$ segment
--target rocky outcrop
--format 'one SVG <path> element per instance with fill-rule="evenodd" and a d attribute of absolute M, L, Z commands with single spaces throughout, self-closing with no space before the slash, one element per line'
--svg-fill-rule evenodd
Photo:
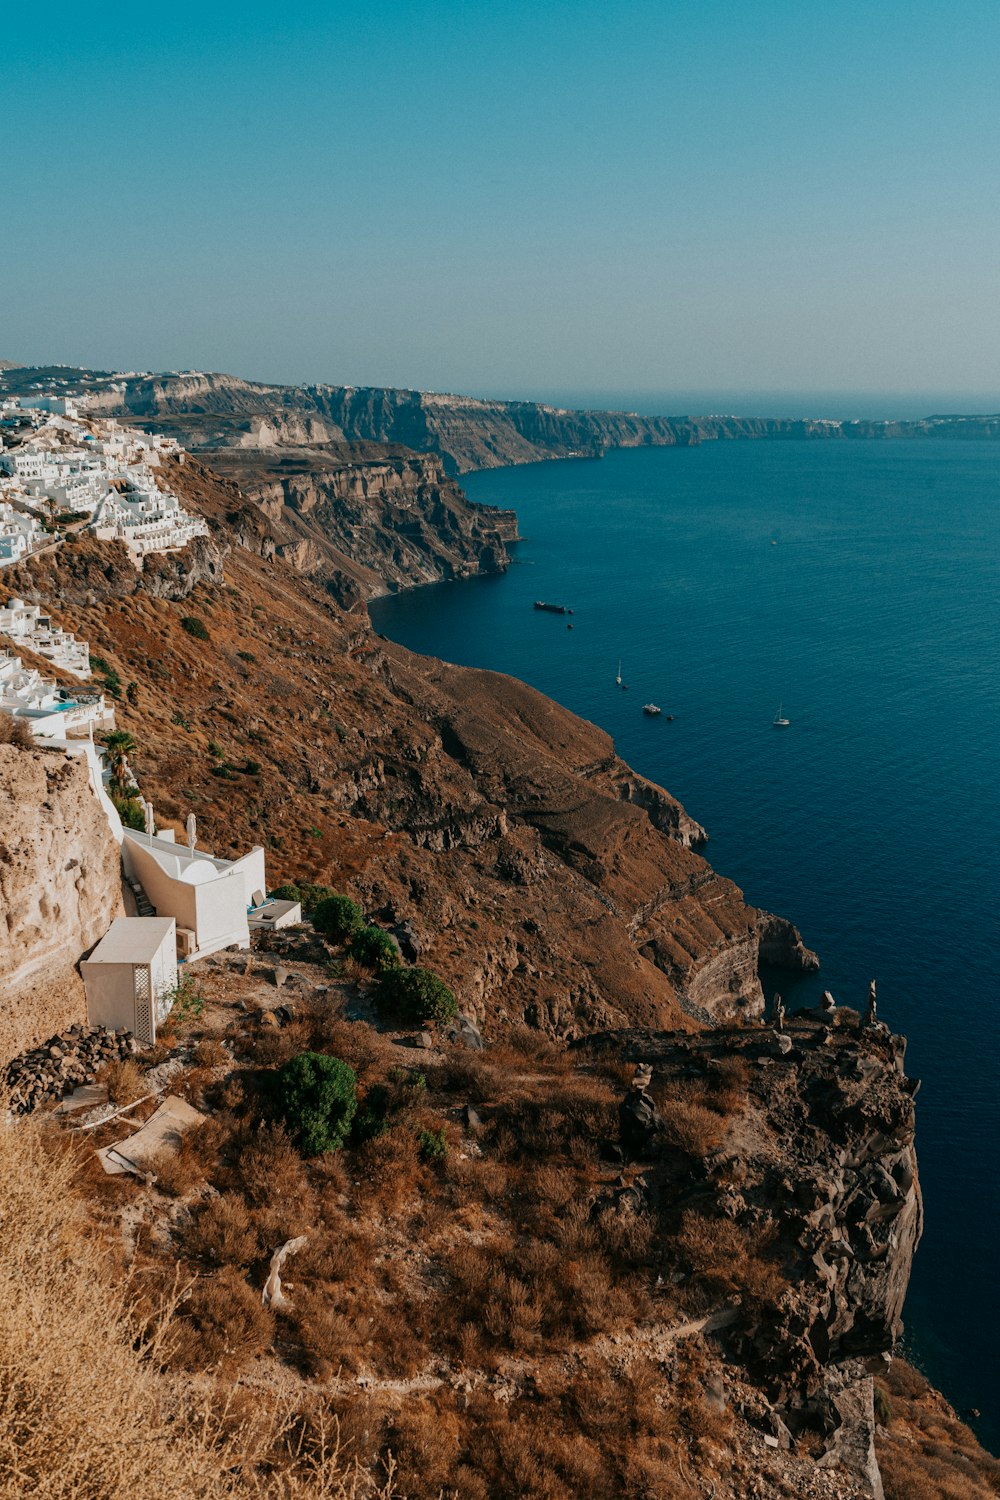
<path fill-rule="evenodd" d="M 0 745 L 0 1058 L 9 1058 L 45 1036 L 85 1018 L 83 986 L 75 965 L 103 935 L 114 917 L 122 912 L 119 850 L 90 783 L 86 761 L 57 750 L 30 750 Z"/>
<path fill-rule="evenodd" d="M 629 1032 L 589 1038 L 583 1044 L 591 1054 L 614 1056 L 638 1066 L 637 1084 L 623 1099 L 623 1139 L 631 1154 L 647 1164 L 643 1174 L 645 1206 L 659 1218 L 667 1242 L 677 1246 L 680 1279 L 695 1265 L 715 1222 L 754 1249 L 778 1280 L 734 1276 L 734 1316 L 725 1335 L 733 1354 L 760 1382 L 794 1436 L 808 1430 L 827 1452 L 827 1464 L 850 1468 L 858 1478 L 857 1494 L 876 1497 L 881 1493 L 874 1453 L 871 1374 L 884 1369 L 902 1331 L 901 1313 L 923 1218 L 914 1145 L 914 1082 L 904 1072 L 905 1041 L 881 1025 L 862 1027 L 857 1011 L 842 1008 L 822 1017 L 810 1011 L 791 1015 L 780 1034 L 768 1028 L 719 1029 L 694 1036 Z M 678 1129 L 677 1100 L 712 1103 L 725 1098 L 726 1127 L 720 1142 L 694 1146 Z M 701 1241 L 688 1230 L 692 1211 L 705 1227 Z"/>
<path fill-rule="evenodd" d="M 85 605 L 104 600 L 123 600 L 139 593 L 166 600 L 183 601 L 200 585 L 222 582 L 228 544 L 217 537 L 197 537 L 177 551 L 147 554 L 142 571 L 137 570 L 123 541 L 101 542 L 84 532 L 66 540 L 57 551 L 43 553 L 5 570 L 4 584 L 13 595 L 34 603 L 48 603 L 54 600 L 64 607 Z"/>
<path fill-rule="evenodd" d="M 276 535 L 281 553 L 302 569 L 323 576 L 334 574 L 353 578 L 366 598 L 390 589 L 505 570 L 508 565 L 507 543 L 517 539 L 517 523 L 513 512 L 471 504 L 445 471 L 438 456 L 399 452 L 372 454 L 342 446 L 335 449 L 224 452 L 213 456 L 216 467 L 258 503 Z"/>

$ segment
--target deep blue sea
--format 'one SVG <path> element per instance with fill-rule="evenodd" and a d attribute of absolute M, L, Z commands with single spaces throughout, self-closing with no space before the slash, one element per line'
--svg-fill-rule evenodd
<path fill-rule="evenodd" d="M 924 1081 L 918 1099 L 918 1145 L 927 1220 L 906 1311 L 908 1351 L 958 1408 L 979 1407 L 981 1439 L 1000 1451 L 1000 1298 L 996 1295 L 1000 1197 L 1000 1019 L 998 1015 L 1000 836 L 997 777 L 1000 737 L 1000 444 L 935 441 L 733 442 L 612 453 L 603 460 L 553 462 L 465 476 L 471 499 L 516 507 L 523 537 L 506 576 L 427 587 L 379 602 L 371 609 L 378 629 L 419 652 L 516 674 L 611 733 L 623 758 L 676 795 L 709 832 L 708 858 L 756 904 L 792 918 L 824 965 L 819 976 L 788 992 L 793 1004 L 826 987 L 841 1003 L 862 1006 L 870 977 L 878 978 L 880 1015 L 910 1039 L 907 1070 Z M 532 609 L 535 598 L 573 606 L 572 621 Z M 792 724 L 782 731 L 771 727 L 779 701 Z M 650 699 L 663 708 L 660 720 L 641 714 Z M 619 657 L 628 693 L 614 685 Z"/>

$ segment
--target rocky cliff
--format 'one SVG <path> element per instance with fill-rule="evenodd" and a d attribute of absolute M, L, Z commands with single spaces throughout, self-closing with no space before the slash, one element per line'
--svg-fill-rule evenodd
<path fill-rule="evenodd" d="M 718 1496 L 790 1494 L 880 1500 L 871 1379 L 894 1343 L 921 1214 L 913 1150 L 913 1096 L 899 1040 L 852 1014 L 793 1016 L 780 1036 L 762 1026 L 761 964 L 803 972 L 817 964 L 788 920 L 755 910 L 698 852 L 706 834 L 669 794 L 626 767 L 606 734 L 514 680 L 416 656 L 375 636 L 359 600 L 372 590 L 480 565 L 510 521 L 463 511 L 437 460 L 397 452 L 312 455 L 243 449 L 222 478 L 198 461 L 168 467 L 169 481 L 210 526 L 209 539 L 136 571 L 119 550 L 81 539 L 11 571 L 11 584 L 85 637 L 127 690 L 117 716 L 140 743 L 132 761 L 162 823 L 197 813 L 200 841 L 223 855 L 266 843 L 270 884 L 296 876 L 345 888 L 420 961 L 443 975 L 496 1050 L 481 1072 L 444 1054 L 433 1081 L 446 1095 L 426 1121 L 447 1134 L 462 1119 L 474 1141 L 445 1190 L 483 1166 L 479 1225 L 507 1192 L 512 1226 L 495 1286 L 519 1308 L 560 1269 L 573 1279 L 597 1232 L 622 1253 L 655 1226 L 660 1239 L 616 1276 L 573 1285 L 572 1304 L 607 1307 L 641 1265 L 658 1298 L 629 1329 L 580 1339 L 579 1363 L 608 1356 L 616 1387 L 647 1360 L 682 1403 L 684 1440 L 703 1474 L 737 1463 Z M 7 920 L 0 985 L 12 998 L 9 1050 L 81 1017 L 73 963 L 118 910 L 117 851 L 102 842 L 102 816 L 76 768 L 54 753 L 0 750 L 0 910 Z M 574 1432 L 591 1397 L 567 1394 L 565 1369 L 539 1384 L 517 1344 L 514 1364 L 487 1378 L 504 1408 L 520 1413 L 553 1399 L 560 1432 Z M 302 1047 L 316 1025 L 324 1048 L 332 1047 L 328 956 L 322 948 L 296 975 L 295 1019 L 267 1056 Z M 240 1005 L 228 1042 L 255 1069 L 265 1054 L 245 1018 L 253 971 L 220 957 L 215 1025 Z M 435 1367 L 430 1388 L 444 1391 L 435 1424 L 483 1430 L 468 1375 Z M 525 1024 L 598 1062 L 577 1085 L 563 1074 L 565 1052 L 514 1057 Z M 399 1179 L 366 1144 L 352 1189 L 362 1195 Z M 621 1095 L 625 1064 L 645 1071 L 623 1098 L 617 1137 L 599 1107 L 611 1079 Z M 518 1276 L 508 1275 L 511 1246 L 524 1240 L 523 1211 L 541 1248 Z M 560 1141 L 559 1112 L 572 1127 L 556 1169 L 537 1158 L 541 1131 Z M 686 1340 L 699 1340 L 705 1365 L 689 1400 Z M 388 1088 L 410 1055 L 397 1037 L 392 1070 L 372 1042 Z M 651 1322 L 667 1287 L 678 1291 L 667 1330 Z M 332 1295 L 315 1263 L 304 1273 L 310 1296 Z M 413 1225 L 397 1226 L 401 1261 L 411 1266 Z M 708 1398 L 733 1429 L 704 1427 Z M 434 1296 L 457 1264 L 450 1242 Z M 404 1326 L 412 1331 L 425 1315 L 416 1301 Z M 713 1450 L 706 1433 L 736 1433 Z"/>
<path fill-rule="evenodd" d="M 118 847 L 90 784 L 86 763 L 59 750 L 30 750 L 0 744 L 0 1058 L 5 1059 L 70 1024 L 86 1020 L 82 983 L 75 964 L 104 934 L 114 917 L 123 912 Z"/>
<path fill-rule="evenodd" d="M 773 1274 L 735 1275 L 729 1315 L 718 1320 L 733 1356 L 758 1381 L 792 1435 L 810 1427 L 820 1437 L 824 1465 L 854 1472 L 857 1497 L 883 1494 L 875 1455 L 872 1374 L 884 1374 L 901 1332 L 901 1313 L 923 1220 L 914 1145 L 914 1082 L 904 1075 L 905 1040 L 882 1026 L 862 1027 L 857 1012 L 843 1007 L 826 1014 L 798 1012 L 779 1031 L 720 1028 L 694 1036 L 619 1033 L 589 1038 L 582 1044 L 591 1055 L 612 1055 L 637 1066 L 639 1082 L 622 1102 L 623 1133 L 632 1155 L 645 1164 L 642 1197 L 673 1249 L 679 1278 L 702 1275 L 724 1297 L 728 1276 L 719 1256 L 739 1259 L 749 1245 L 762 1249 Z M 717 1145 L 692 1153 L 690 1135 L 696 1112 L 721 1097 L 726 1099 L 727 1127 Z"/>
<path fill-rule="evenodd" d="M 505 401 L 386 388 L 360 388 L 331 385 L 287 386 L 248 381 L 220 373 L 191 372 L 120 376 L 104 372 L 54 367 L 0 370 L 0 392 L 15 394 L 39 383 L 86 394 L 92 412 L 126 417 L 174 433 L 191 449 L 260 449 L 366 443 L 403 446 L 416 452 L 437 454 L 451 473 L 566 457 L 598 458 L 610 448 L 685 445 L 724 440 L 802 440 L 922 438 L 999 439 L 1000 415 L 936 415 L 909 421 L 752 418 L 733 415 L 687 416 L 650 416 L 629 412 L 570 410 L 533 402 Z"/>
<path fill-rule="evenodd" d="M 272 451 L 241 449 L 213 453 L 212 466 L 259 503 L 285 556 L 306 571 L 324 573 L 335 578 L 341 603 L 347 602 L 352 590 L 341 581 L 349 578 L 364 596 L 411 585 L 505 570 L 509 562 L 506 544 L 518 538 L 514 512 L 470 504 L 455 482 L 446 475 L 439 456 L 340 444 L 323 448 L 284 448 Z"/>

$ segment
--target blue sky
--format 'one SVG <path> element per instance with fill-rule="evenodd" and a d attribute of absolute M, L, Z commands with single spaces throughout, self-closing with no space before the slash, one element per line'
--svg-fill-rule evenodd
<path fill-rule="evenodd" d="M 1000 9 L 993 4 L 781 3 L 481 3 L 178 4 L 167 7 L 10 7 L 2 22 L 4 205 L 0 226 L 0 357 L 117 367 L 229 369 L 258 378 L 388 384 L 503 394 L 737 392 L 906 392 L 1000 397 L 997 57 L 1000 53 Z"/>

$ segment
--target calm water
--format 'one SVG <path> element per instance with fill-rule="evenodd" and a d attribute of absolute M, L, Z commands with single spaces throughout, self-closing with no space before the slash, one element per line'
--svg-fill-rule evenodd
<path fill-rule="evenodd" d="M 1000 1118 L 996 902 L 1000 879 L 1000 815 L 997 808 L 1000 594 L 1000 444 L 898 443 L 725 443 L 613 453 L 600 462 L 559 462 L 466 476 L 470 497 L 516 507 L 524 537 L 507 576 L 418 589 L 372 607 L 378 629 L 416 650 L 520 676 L 612 733 L 620 753 L 640 771 L 669 788 L 709 830 L 711 862 L 743 887 L 750 901 L 793 918 L 824 964 L 820 977 L 799 987 L 795 1000 L 828 986 L 842 1003 L 862 1005 L 870 976 L 879 980 L 880 1015 L 910 1038 L 908 1071 L 922 1078 L 917 1132 L 927 1220 L 906 1310 L 911 1353 L 958 1407 L 981 1407 L 980 1436 L 1000 1449 L 1000 1301 L 996 1294 L 996 1239 L 1000 1221 Z M 536 597 L 574 606 L 573 624 L 530 608 Z M 782 732 L 770 725 L 780 700 L 792 724 Z M 662 705 L 660 721 L 642 716 L 649 699 Z M 619 656 L 628 693 L 614 686 Z"/>

